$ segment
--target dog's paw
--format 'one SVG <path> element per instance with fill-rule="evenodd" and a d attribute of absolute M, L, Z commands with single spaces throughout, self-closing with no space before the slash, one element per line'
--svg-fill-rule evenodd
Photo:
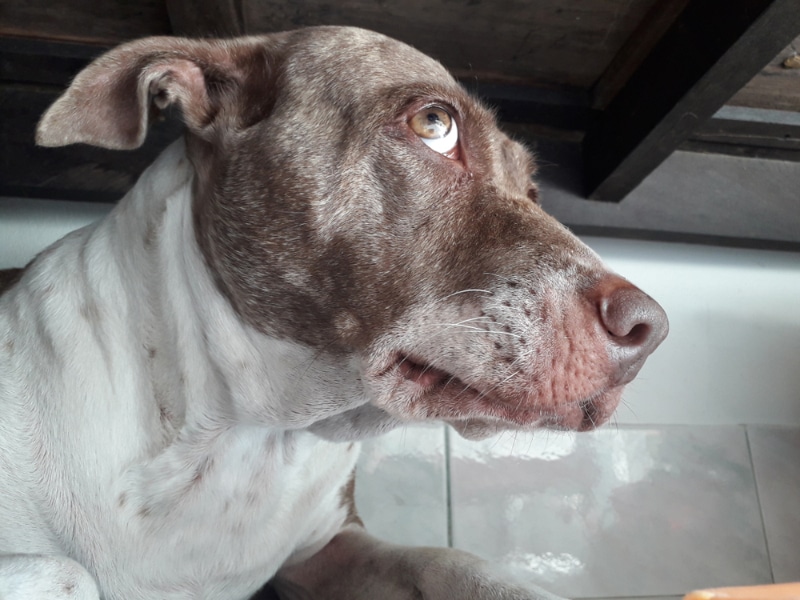
<path fill-rule="evenodd" d="M 20 554 L 16 555 L 0 555 L 0 597 L 4 600 L 99 600 L 99 594 L 96 583 L 90 574 L 78 563 L 66 557 L 59 556 L 29 555 Z"/>

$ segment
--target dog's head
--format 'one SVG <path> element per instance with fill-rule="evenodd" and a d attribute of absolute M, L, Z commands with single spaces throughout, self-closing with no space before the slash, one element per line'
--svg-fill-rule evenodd
<path fill-rule="evenodd" d="M 598 257 L 538 206 L 534 159 L 523 147 L 499 132 L 493 114 L 463 90 L 439 63 L 403 44 L 374 33 L 350 28 L 318 28 L 266 36 L 223 41 L 150 38 L 122 46 L 89 65 L 39 123 L 38 141 L 46 146 L 82 142 L 110 148 L 133 148 L 142 144 L 152 112 L 177 104 L 187 126 L 187 149 L 196 171 L 193 209 L 198 243 L 219 287 L 243 320 L 264 333 L 290 339 L 333 355 L 361 358 L 363 382 L 373 405 L 402 420 L 442 419 L 472 437 L 502 428 L 548 427 L 586 429 L 604 422 L 615 409 L 621 390 L 665 336 L 668 324 L 661 308 L 643 292 L 605 269 Z"/>

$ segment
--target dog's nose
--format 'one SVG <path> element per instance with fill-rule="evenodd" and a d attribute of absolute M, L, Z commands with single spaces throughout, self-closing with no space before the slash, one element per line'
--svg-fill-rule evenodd
<path fill-rule="evenodd" d="M 665 338 L 668 332 L 669 326 L 666 314 L 660 305 L 646 294 L 625 280 L 616 276 L 609 276 L 598 285 L 597 307 L 600 321 L 607 333 L 609 355 L 616 365 L 615 386 L 629 383 L 637 374 L 647 358 Z"/>

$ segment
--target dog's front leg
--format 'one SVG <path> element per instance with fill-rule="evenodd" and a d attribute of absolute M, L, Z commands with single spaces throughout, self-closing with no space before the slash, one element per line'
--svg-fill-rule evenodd
<path fill-rule="evenodd" d="M 305 562 L 282 569 L 272 583 L 282 600 L 418 600 L 449 600 L 455 598 L 462 600 L 557 600 L 556 596 L 542 590 L 509 581 L 496 572 L 489 563 L 471 554 L 448 548 L 428 548 L 400 546 L 377 540 L 356 524 L 344 529 L 323 549 Z"/>
<path fill-rule="evenodd" d="M 0 598 L 6 600 L 99 600 L 98 586 L 88 571 L 78 563 L 64 556 L 51 555 L 12 554 L 10 555 L 0 555 Z"/>

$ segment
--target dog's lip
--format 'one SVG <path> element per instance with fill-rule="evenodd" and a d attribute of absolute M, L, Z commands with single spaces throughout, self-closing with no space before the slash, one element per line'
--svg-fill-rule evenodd
<path fill-rule="evenodd" d="M 401 376 L 405 379 L 426 389 L 428 389 L 450 383 L 464 383 L 462 381 L 450 373 L 412 355 L 400 352 L 394 361 L 393 365 Z"/>
<path fill-rule="evenodd" d="M 600 389 L 590 396 L 580 400 L 564 403 L 537 411 L 535 416 L 528 410 L 508 412 L 509 403 L 497 401 L 493 395 L 445 370 L 437 367 L 410 353 L 398 352 L 389 366 L 383 370 L 383 375 L 391 372 L 415 386 L 425 395 L 444 391 L 450 387 L 463 401 L 461 405 L 478 403 L 486 411 L 476 414 L 440 415 L 441 420 L 453 424 L 460 422 L 481 422 L 506 429 L 541 429 L 585 431 L 593 430 L 608 420 L 616 406 L 624 385 L 616 385 Z M 518 410 L 520 402 L 513 402 Z"/>
<path fill-rule="evenodd" d="M 426 397 L 432 394 L 444 394 L 450 392 L 465 401 L 479 402 L 484 406 L 491 406 L 495 401 L 488 392 L 449 371 L 436 366 L 431 362 L 427 361 L 412 353 L 400 351 L 394 354 L 394 358 L 390 362 L 381 372 L 380 376 L 392 375 L 405 383 L 411 384 L 415 389 L 416 393 Z"/>

